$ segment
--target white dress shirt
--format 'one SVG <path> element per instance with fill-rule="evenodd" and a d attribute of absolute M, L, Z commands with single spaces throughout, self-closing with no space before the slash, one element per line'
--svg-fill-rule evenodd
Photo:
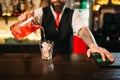
<path fill-rule="evenodd" d="M 73 13 L 72 19 L 72 23 L 71 24 L 73 29 L 73 33 L 76 34 L 77 34 L 79 30 L 83 27 L 87 27 L 87 25 L 86 25 L 84 20 L 82 16 L 79 11 L 75 9 Z M 43 11 L 42 8 L 39 8 L 34 11 L 34 16 L 37 16 L 38 18 L 39 23 L 41 24 L 42 22 Z M 56 19 L 56 14 L 53 9 L 51 5 L 50 7 L 52 12 L 55 19 Z M 65 5 L 61 13 L 60 14 L 60 20 L 58 21 L 60 21 L 63 14 L 64 10 L 66 6 Z"/>

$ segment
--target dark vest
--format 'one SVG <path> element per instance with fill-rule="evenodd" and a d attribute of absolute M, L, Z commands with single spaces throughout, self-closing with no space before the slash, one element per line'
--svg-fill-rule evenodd
<path fill-rule="evenodd" d="M 43 8 L 43 13 L 42 26 L 43 26 L 45 30 L 46 40 L 50 40 L 54 41 L 54 52 L 57 53 L 71 53 L 72 49 L 72 40 L 71 42 L 73 34 L 73 30 L 71 24 L 72 24 L 72 20 L 73 10 L 68 9 L 70 8 L 65 8 L 65 10 L 61 18 L 60 25 L 59 23 L 59 27 L 60 28 L 56 29 L 56 25 L 54 17 L 51 10 L 50 11 L 50 6 Z"/>

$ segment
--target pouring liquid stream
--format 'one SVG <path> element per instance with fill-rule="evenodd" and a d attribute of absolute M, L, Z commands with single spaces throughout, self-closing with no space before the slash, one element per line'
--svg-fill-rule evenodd
<path fill-rule="evenodd" d="M 45 31 L 42 27 L 43 36 L 43 40 L 46 41 L 45 32 Z"/>

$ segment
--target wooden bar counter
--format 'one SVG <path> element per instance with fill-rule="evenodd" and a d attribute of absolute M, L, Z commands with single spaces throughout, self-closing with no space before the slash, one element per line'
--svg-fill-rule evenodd
<path fill-rule="evenodd" d="M 40 53 L 5 53 L 0 55 L 0 80 L 120 80 L 120 69 L 118 68 L 101 68 L 96 65 L 93 60 L 86 57 L 86 55 L 82 54 L 61 54 L 63 55 L 58 54 L 54 55 L 52 60 L 47 60 L 49 61 L 43 60 L 41 58 Z"/>

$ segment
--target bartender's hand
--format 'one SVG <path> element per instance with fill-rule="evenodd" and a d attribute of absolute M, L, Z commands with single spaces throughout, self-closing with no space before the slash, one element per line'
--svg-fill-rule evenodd
<path fill-rule="evenodd" d="M 91 55 L 92 54 L 98 52 L 100 54 L 101 54 L 103 62 L 104 61 L 105 61 L 107 57 L 111 62 L 114 62 L 114 58 L 112 54 L 107 50 L 104 48 L 97 46 L 93 44 L 92 47 L 90 47 L 87 51 L 87 56 L 90 57 Z"/>
<path fill-rule="evenodd" d="M 32 10 L 28 12 L 25 12 L 19 16 L 18 17 L 19 20 L 22 21 L 26 20 L 31 17 L 34 17 L 34 11 Z M 39 26 L 43 31 L 44 29 L 41 25 L 37 25 L 39 24 L 37 20 L 37 16 L 33 21 L 32 19 L 32 23 L 31 21 L 28 25 L 34 24 L 34 26 Z"/>
<path fill-rule="evenodd" d="M 18 15 L 18 19 L 21 21 L 23 21 L 33 16 L 34 16 L 34 11 L 32 10 L 30 11 L 22 13 L 19 17 Z"/>

